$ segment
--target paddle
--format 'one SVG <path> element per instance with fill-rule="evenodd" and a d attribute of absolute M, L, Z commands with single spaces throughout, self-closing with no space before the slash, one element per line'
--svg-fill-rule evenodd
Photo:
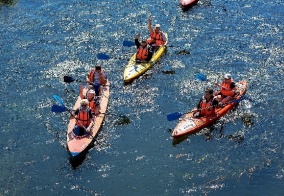
<path fill-rule="evenodd" d="M 98 53 L 97 56 L 98 59 L 103 60 L 109 60 L 110 58 L 110 56 L 106 54 L 102 53 Z"/>
<path fill-rule="evenodd" d="M 67 111 L 66 107 L 55 105 L 53 105 L 51 109 L 51 111 L 57 113 L 61 113 Z"/>
<path fill-rule="evenodd" d="M 135 46 L 135 42 L 131 41 L 125 40 L 123 42 L 123 46 L 125 46 L 130 47 Z"/>
<path fill-rule="evenodd" d="M 176 120 L 180 118 L 182 116 L 187 113 L 188 113 L 190 112 L 183 113 L 177 112 L 173 112 L 175 113 L 172 113 L 168 115 L 167 116 L 167 120 L 170 121 Z M 232 100 L 225 104 L 226 105 L 230 103 L 237 103 L 241 101 L 246 99 L 250 100 L 248 97 L 244 96 L 242 96 L 242 97 L 238 99 Z"/>
<path fill-rule="evenodd" d="M 71 110 L 67 108 L 63 102 L 63 101 L 59 96 L 55 95 L 53 95 L 53 98 L 60 103 L 61 106 L 55 105 L 52 106 L 52 111 L 58 113 L 59 113 L 63 112 L 68 111 L 71 115 L 72 116 L 77 120 L 77 119 L 74 115 Z M 78 121 L 81 125 L 87 134 L 88 133 L 94 140 L 95 138 L 88 132 L 86 127 L 82 125 L 80 121 Z"/>
<path fill-rule="evenodd" d="M 75 79 L 70 76 L 64 76 L 63 78 L 64 82 L 68 83 L 75 82 L 73 81 L 78 82 L 83 82 L 85 81 Z"/>

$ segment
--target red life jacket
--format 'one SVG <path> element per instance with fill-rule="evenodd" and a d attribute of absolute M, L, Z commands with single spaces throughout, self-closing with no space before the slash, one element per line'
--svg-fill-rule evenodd
<path fill-rule="evenodd" d="M 158 46 L 162 45 L 166 42 L 163 40 L 163 36 L 162 32 L 157 33 L 156 31 L 152 31 L 152 33 L 150 33 L 150 38 L 147 42 L 149 43 L 147 44 L 151 44 L 155 43 L 157 47 Z"/>
<path fill-rule="evenodd" d="M 80 108 L 77 117 L 76 125 L 80 127 L 83 127 L 83 125 L 86 129 L 90 124 L 90 119 L 91 121 L 89 114 L 90 108 L 89 108 L 84 111 Z"/>
<path fill-rule="evenodd" d="M 95 114 L 96 108 L 96 103 L 94 99 L 94 98 L 90 101 L 89 99 L 89 106 L 93 114 L 94 112 Z"/>
<path fill-rule="evenodd" d="M 93 84 L 95 80 L 95 70 L 96 69 L 92 68 L 88 76 L 89 79 Z M 106 80 L 104 80 L 102 76 L 99 75 L 99 78 L 100 84 L 106 84 Z M 100 70 L 103 72 L 104 72 L 104 70 Z"/>
<path fill-rule="evenodd" d="M 210 99 L 207 103 L 205 97 L 200 104 L 200 114 L 198 115 L 203 116 L 209 116 L 214 114 L 215 112 L 215 108 L 214 110 L 213 105 L 212 103 L 213 99 Z"/>
<path fill-rule="evenodd" d="M 226 83 L 224 80 L 221 85 L 221 86 L 225 88 L 221 88 L 220 92 L 221 92 L 222 95 L 227 96 L 234 96 L 234 92 L 232 90 L 230 86 L 231 86 L 232 81 L 233 82 L 231 79 L 230 83 Z"/>
<path fill-rule="evenodd" d="M 146 46 L 144 47 L 140 46 L 137 50 L 136 55 L 136 59 L 139 60 L 143 61 L 143 60 L 147 59 L 148 55 L 149 55 L 148 52 L 148 47 Z"/>

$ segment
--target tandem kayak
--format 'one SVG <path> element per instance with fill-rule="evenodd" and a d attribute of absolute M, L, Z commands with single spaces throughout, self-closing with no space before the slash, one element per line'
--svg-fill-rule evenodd
<path fill-rule="evenodd" d="M 236 84 L 237 88 L 240 93 L 238 96 L 234 97 L 234 99 L 230 101 L 223 107 L 219 107 L 219 106 L 215 108 L 215 114 L 207 117 L 206 116 L 202 117 L 194 117 L 192 111 L 187 113 L 182 117 L 181 117 L 179 122 L 172 132 L 172 136 L 175 140 L 176 139 L 182 136 L 192 134 L 212 124 L 222 117 L 223 116 L 229 111 L 236 106 L 245 94 L 246 92 L 247 86 L 247 82 L 245 81 L 241 81 L 237 83 Z"/>
<path fill-rule="evenodd" d="M 83 155 L 91 148 L 93 147 L 95 140 L 96 137 L 102 125 L 104 119 L 108 104 L 109 100 L 110 89 L 109 88 L 109 82 L 107 82 L 107 84 L 102 86 L 102 90 L 100 98 L 100 114 L 97 115 L 95 119 L 94 124 L 89 134 L 87 134 L 83 136 L 75 136 L 73 132 L 76 123 L 76 119 L 71 114 L 68 127 L 67 136 L 67 146 L 71 157 L 69 158 L 73 161 L 77 160 L 78 159 Z M 73 108 L 73 110 L 75 110 L 80 107 L 80 103 L 81 99 L 79 95 L 78 98 Z M 83 90 L 83 94 L 84 94 L 88 91 L 85 87 Z"/>
<path fill-rule="evenodd" d="M 180 0 L 180 3 L 182 7 L 186 9 L 187 8 L 191 7 L 192 6 L 198 2 L 198 0 Z"/>
<path fill-rule="evenodd" d="M 138 77 L 144 73 L 148 70 L 156 63 L 166 50 L 168 42 L 164 45 L 159 47 L 159 48 L 153 55 L 150 61 L 145 63 L 138 63 L 135 61 L 136 57 L 136 53 L 132 56 L 125 68 L 123 76 L 124 82 L 130 82 L 134 79 Z M 163 32 L 167 39 L 168 40 L 168 36 L 167 33 Z"/>

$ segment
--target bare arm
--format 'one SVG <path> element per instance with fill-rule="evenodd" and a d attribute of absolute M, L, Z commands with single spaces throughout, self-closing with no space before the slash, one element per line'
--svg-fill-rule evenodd
<path fill-rule="evenodd" d="M 150 34 L 153 32 L 152 25 L 152 16 L 150 16 L 148 20 L 148 27 Z"/>

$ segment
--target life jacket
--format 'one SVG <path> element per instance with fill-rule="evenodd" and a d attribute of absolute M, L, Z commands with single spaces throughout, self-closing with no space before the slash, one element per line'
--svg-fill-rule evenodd
<path fill-rule="evenodd" d="M 203 116 L 209 116 L 214 114 L 215 113 L 215 109 L 214 109 L 212 104 L 213 98 L 210 98 L 210 99 L 207 103 L 206 100 L 203 96 L 203 99 L 200 104 L 200 114 L 198 115 Z"/>
<path fill-rule="evenodd" d="M 159 46 L 164 44 L 165 43 L 163 39 L 163 35 L 162 32 L 157 33 L 156 31 L 152 31 L 150 34 L 150 39 L 147 40 L 148 44 L 156 44 L 156 46 Z"/>
<path fill-rule="evenodd" d="M 76 123 L 77 126 L 82 127 L 84 126 L 85 128 L 89 126 L 91 121 L 89 114 L 90 108 L 87 108 L 87 109 L 83 111 L 81 107 L 79 108 L 79 112 L 77 116 Z"/>
<path fill-rule="evenodd" d="M 228 83 L 224 81 L 222 82 L 221 86 L 225 88 L 221 88 L 221 89 L 220 91 L 223 96 L 234 96 L 234 92 L 232 90 L 230 86 L 231 86 L 231 84 L 233 82 L 232 80 Z"/>
<path fill-rule="evenodd" d="M 139 60 L 143 61 L 143 60 L 147 59 L 148 55 L 149 55 L 148 51 L 148 47 L 146 46 L 144 47 L 140 46 L 137 50 L 136 55 L 136 59 Z"/>
<path fill-rule="evenodd" d="M 93 83 L 98 84 L 106 84 L 106 81 L 103 79 L 104 78 L 95 72 L 95 68 L 92 68 L 88 76 L 89 80 Z M 104 71 L 102 68 L 101 72 L 103 73 Z"/>
<path fill-rule="evenodd" d="M 94 98 L 90 101 L 89 99 L 89 106 L 93 114 L 94 112 L 95 114 L 96 108 L 96 103 Z"/>

